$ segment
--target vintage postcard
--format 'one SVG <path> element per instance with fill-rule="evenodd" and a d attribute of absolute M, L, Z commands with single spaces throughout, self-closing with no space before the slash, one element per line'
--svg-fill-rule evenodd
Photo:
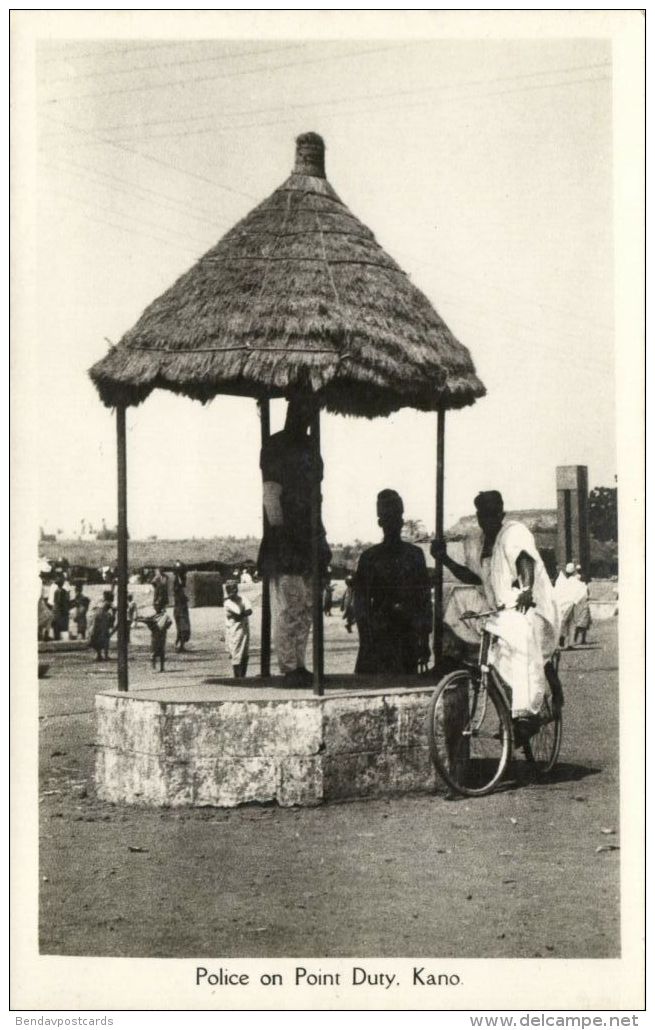
<path fill-rule="evenodd" d="M 644 1001 L 644 13 L 639 11 L 335 12 L 15 11 L 11 17 L 12 413 L 12 1007 L 18 1011 L 265 1009 L 513 1010 L 515 1022 L 555 1011 L 639 1013 Z"/>

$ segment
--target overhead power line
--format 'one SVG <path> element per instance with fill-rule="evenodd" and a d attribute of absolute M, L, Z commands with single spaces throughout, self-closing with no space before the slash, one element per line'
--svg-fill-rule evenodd
<path fill-rule="evenodd" d="M 608 353 L 606 362 L 598 359 L 583 357 L 548 346 L 541 335 L 537 345 L 550 362 L 557 362 L 561 372 L 562 379 L 566 379 L 570 368 L 610 379 L 613 375 L 614 355 Z M 460 325 L 468 326 L 464 333 L 482 334 L 488 338 L 493 322 L 477 320 L 465 314 L 455 314 L 445 320 L 460 342 L 464 342 L 461 338 Z M 524 334 L 519 337 L 501 328 L 502 340 L 510 342 L 515 353 L 525 358 L 527 354 L 532 354 L 528 347 L 531 337 L 534 338 L 534 329 L 530 336 Z"/>
<path fill-rule="evenodd" d="M 477 286 L 491 288 L 494 292 L 514 298 L 528 306 L 535 306 L 566 318 L 572 318 L 588 326 L 590 332 L 596 332 L 599 328 L 609 332 L 615 331 L 613 325 L 587 316 L 581 316 L 578 312 L 544 303 L 536 299 L 530 299 L 521 294 L 489 283 L 488 279 L 481 279 L 457 272 L 452 272 L 449 268 L 445 268 L 437 262 L 427 262 L 414 258 L 416 263 L 431 268 L 438 268 L 439 274 L 449 276 L 457 281 L 460 285 L 464 282 L 470 282 Z M 411 254 L 406 256 L 411 258 Z"/>
<path fill-rule="evenodd" d="M 133 236 L 138 236 L 151 239 L 158 242 L 173 247 L 178 251 L 186 251 L 190 254 L 195 252 L 189 247 L 166 238 L 155 235 L 133 227 L 124 226 L 119 224 L 95 215 L 87 215 L 86 217 L 89 221 L 114 228 Z"/>
<path fill-rule="evenodd" d="M 351 94 L 323 99 L 263 108 L 245 108 L 225 113 L 228 117 L 253 116 L 336 105 L 348 105 L 362 101 L 392 99 L 404 96 L 414 96 L 420 94 L 437 94 L 470 86 L 491 84 L 515 81 L 542 76 L 567 74 L 578 71 L 588 71 L 611 67 L 611 61 L 538 70 L 514 75 L 482 79 L 464 80 L 441 87 L 427 87 L 415 89 L 367 93 L 356 95 Z M 134 129 L 140 132 L 146 127 L 182 124 L 186 125 L 211 118 L 211 114 L 183 117 L 146 120 L 128 123 L 123 122 L 110 124 L 102 127 L 103 132 Z M 220 122 L 214 122 L 208 129 L 233 127 Z M 155 135 L 146 138 L 159 138 Z"/>
<path fill-rule="evenodd" d="M 75 75 L 72 80 L 70 76 L 47 80 L 44 84 L 48 86 L 60 83 L 73 84 L 78 81 L 85 79 L 117 75 L 136 74 L 144 71 L 159 70 L 169 67 L 175 67 L 230 60 L 248 56 L 256 56 L 285 51 L 302 49 L 308 44 L 292 44 L 263 49 L 247 50 L 231 54 L 213 55 L 200 58 L 193 58 L 143 65 L 138 65 L 126 68 L 98 70 Z"/>
<path fill-rule="evenodd" d="M 293 119 L 274 120 L 274 121 L 241 123 L 236 125 L 211 126 L 177 133 L 159 133 L 146 136 L 120 136 L 116 139 L 130 141 L 139 139 L 144 142 L 160 139 L 176 139 L 213 133 L 228 133 L 240 129 L 290 123 Z M 610 81 L 606 76 L 597 78 L 569 79 L 551 83 L 544 83 L 533 86 L 487 93 L 483 92 L 452 95 L 449 99 L 456 101 L 474 100 L 537 89 L 556 88 L 587 82 Z M 391 107 L 365 107 L 343 113 L 328 112 L 323 118 L 343 117 L 347 118 L 369 113 L 386 113 L 391 110 L 401 110 L 430 105 L 433 100 L 426 100 L 415 103 L 407 104 L 396 104 Z"/>
<path fill-rule="evenodd" d="M 136 156 L 144 160 L 173 170 L 183 175 L 202 181 L 226 191 L 252 200 L 258 199 L 254 195 L 218 182 L 205 176 L 169 163 L 151 155 L 144 154 L 119 142 L 107 139 L 90 130 L 81 128 L 73 124 L 60 119 L 55 119 L 61 124 L 73 131 L 87 136 L 100 143 Z"/>
<path fill-rule="evenodd" d="M 193 237 L 186 233 L 136 215 L 129 211 L 116 210 L 115 208 L 92 201 L 56 189 L 47 191 L 51 194 L 92 209 L 107 212 L 115 216 L 121 216 L 151 228 L 159 229 L 189 241 L 200 248 L 207 248 L 212 245 Z"/>
<path fill-rule="evenodd" d="M 155 198 L 147 202 L 160 204 L 165 200 L 165 207 L 170 210 L 178 210 L 194 220 L 199 221 L 206 225 L 209 218 L 216 217 L 216 212 L 190 205 L 180 198 L 151 189 L 110 174 L 97 171 L 87 166 L 71 162 L 60 165 L 44 164 L 43 168 L 73 176 L 85 182 L 91 182 L 112 192 L 116 191 L 132 197 L 139 201 L 145 199 L 138 196 L 139 193 L 149 195 Z M 116 183 L 124 185 L 114 185 Z"/>
<path fill-rule="evenodd" d="M 84 53 L 68 53 L 64 56 L 53 55 L 39 59 L 43 62 L 66 62 L 72 60 L 88 59 L 93 58 L 95 59 L 117 54 L 130 54 L 142 51 L 157 51 L 186 45 L 197 40 L 179 40 L 168 42 L 153 42 L 146 45 L 132 45 L 132 41 L 126 40 L 123 46 L 104 50 L 99 40 L 98 49 Z M 73 45 L 75 41 L 69 41 L 69 45 Z"/>
<path fill-rule="evenodd" d="M 452 301 L 457 305 L 462 302 L 482 313 L 489 312 L 490 316 L 489 324 L 500 322 L 505 324 L 531 333 L 535 333 L 535 325 L 528 322 L 524 322 L 508 316 L 490 312 L 490 306 L 483 301 L 472 298 L 470 294 L 465 296 L 460 294 L 439 291 L 439 297 L 447 302 Z M 567 339 L 575 343 L 581 343 L 589 339 L 589 335 L 574 331 L 570 331 L 557 326 L 542 326 L 542 331 Z"/>
<path fill-rule="evenodd" d="M 393 50 L 398 51 L 411 46 L 425 45 L 425 41 L 415 41 L 405 44 L 399 43 L 388 46 L 348 52 L 347 54 L 339 54 L 276 65 L 267 65 L 215 75 L 193 77 L 183 80 L 176 79 L 156 84 L 145 85 L 140 87 L 129 87 L 120 89 L 80 94 L 70 94 L 44 101 L 45 105 L 65 101 L 73 101 L 117 95 L 128 93 L 137 93 L 169 88 L 184 88 L 195 83 L 235 78 L 264 72 L 268 73 L 292 67 L 296 67 L 349 59 Z"/>
<path fill-rule="evenodd" d="M 296 119 L 292 117 L 272 120 L 242 123 L 195 130 L 179 133 L 166 133 L 143 136 L 113 137 L 117 142 L 142 140 L 144 142 L 168 139 L 177 139 L 213 133 L 222 135 L 253 128 L 261 128 L 294 124 Z M 556 89 L 584 83 L 595 83 L 612 81 L 606 76 L 563 80 L 555 83 L 541 83 L 533 86 L 519 87 L 500 91 L 457 94 L 447 98 L 454 103 L 477 101 L 483 101 L 494 97 L 543 89 Z M 348 119 L 365 115 L 384 115 L 393 110 L 408 110 L 431 105 L 435 100 L 423 100 L 419 102 L 382 107 L 364 107 L 351 111 L 327 112 L 320 115 L 323 120 L 338 118 Z"/>
<path fill-rule="evenodd" d="M 483 101 L 490 98 L 517 93 L 543 89 L 555 89 L 583 83 L 611 82 L 610 76 L 566 80 L 556 83 L 550 83 L 491 92 L 482 92 L 457 95 L 447 98 L 453 102 Z M 335 112 L 328 112 L 321 115 L 322 120 L 341 119 L 348 119 L 365 115 L 386 115 L 392 110 L 405 111 L 434 104 L 434 100 L 425 100 L 413 103 L 382 107 L 372 107 L 361 108 L 355 111 Z M 233 126 L 227 126 L 211 130 L 219 134 L 230 133 L 246 129 L 278 126 L 295 124 L 296 118 L 279 118 L 271 121 L 243 123 Z M 149 139 L 164 138 L 164 135 L 157 137 L 143 137 L 145 142 Z M 187 134 L 178 134 L 178 136 L 195 135 L 195 131 Z"/>

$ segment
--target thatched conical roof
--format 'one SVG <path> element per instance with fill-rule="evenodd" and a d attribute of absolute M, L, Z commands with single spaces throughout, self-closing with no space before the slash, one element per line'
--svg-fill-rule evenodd
<path fill-rule="evenodd" d="M 144 312 L 134 327 L 89 372 L 105 405 L 138 404 L 155 388 L 164 388 L 205 401 L 220 393 L 265 397 L 283 396 L 296 389 L 311 390 L 329 411 L 373 417 L 408 406 L 423 410 L 464 407 L 485 393 L 467 349 L 458 342 L 427 299 L 377 243 L 372 233 L 349 211 L 325 178 L 323 139 L 312 132 L 298 137 L 295 168 L 289 179 L 241 221 Z"/>

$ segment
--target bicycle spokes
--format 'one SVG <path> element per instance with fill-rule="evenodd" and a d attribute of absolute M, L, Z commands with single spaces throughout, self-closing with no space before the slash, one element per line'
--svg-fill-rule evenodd
<path fill-rule="evenodd" d="M 511 728 L 507 706 L 494 685 L 473 679 L 468 671 L 462 670 L 444 678 L 438 686 L 431 703 L 431 715 L 428 727 L 432 757 L 439 772 L 450 786 L 462 793 L 479 794 L 488 792 L 499 779 L 507 763 L 511 747 Z"/>

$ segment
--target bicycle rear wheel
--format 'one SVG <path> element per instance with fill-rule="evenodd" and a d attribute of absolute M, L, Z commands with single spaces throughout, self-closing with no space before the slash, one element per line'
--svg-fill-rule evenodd
<path fill-rule="evenodd" d="M 430 702 L 428 717 L 428 738 L 432 760 L 440 776 L 456 792 L 466 796 L 480 796 L 490 793 L 503 775 L 512 752 L 512 733 L 510 712 L 506 702 L 491 678 L 484 687 L 467 669 L 460 669 L 447 675 L 439 682 Z"/>
<path fill-rule="evenodd" d="M 559 755 L 562 736 L 562 722 L 561 709 L 553 703 L 552 695 L 548 694 L 545 698 L 538 714 L 539 727 L 524 745 L 523 748 L 526 759 L 532 764 L 539 775 L 545 775 L 552 771 Z"/>

